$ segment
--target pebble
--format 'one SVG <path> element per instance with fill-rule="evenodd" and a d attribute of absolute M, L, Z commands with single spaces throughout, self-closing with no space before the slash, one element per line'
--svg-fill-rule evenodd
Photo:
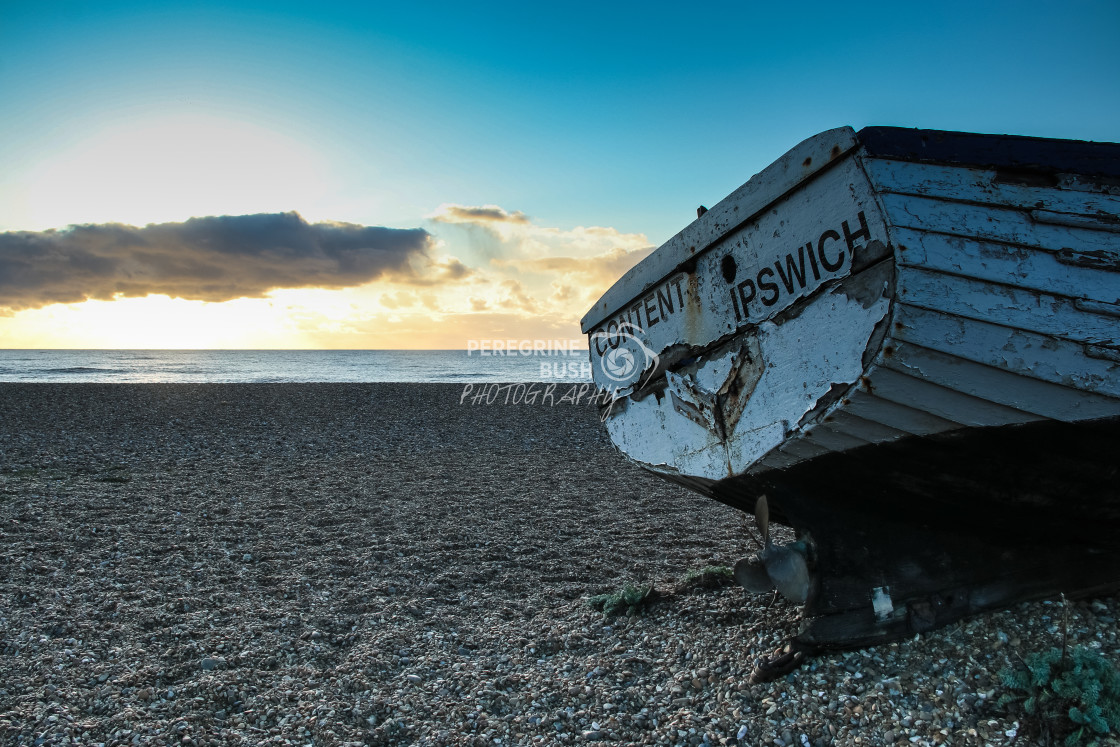
<path fill-rule="evenodd" d="M 862 650 L 822 654 L 773 683 L 748 684 L 752 664 L 798 631 L 799 609 L 769 595 L 752 596 L 736 588 L 686 589 L 678 582 L 690 570 L 733 562 L 759 549 L 735 511 L 651 476 L 623 460 L 609 443 L 594 410 L 559 406 L 460 406 L 455 385 L 51 386 L 1 384 L 0 394 L 0 641 L 5 673 L 0 685 L 0 732 L 10 744 L 290 744 L 543 745 L 594 742 L 681 745 L 1022 745 L 1025 732 L 1014 715 L 999 707 L 998 671 L 1023 656 L 1061 643 L 1049 629 L 1063 619 L 1061 603 L 1050 599 L 976 617 L 909 639 Z M 1069 605 L 1069 640 L 1120 659 L 1115 596 Z M 586 600 L 628 582 L 652 583 L 661 596 L 640 615 L 605 619 Z M 114 465 L 128 471 L 127 483 L 98 480 Z"/>

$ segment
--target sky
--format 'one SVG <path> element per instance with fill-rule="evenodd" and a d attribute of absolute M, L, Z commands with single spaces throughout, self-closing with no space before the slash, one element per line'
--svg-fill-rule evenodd
<path fill-rule="evenodd" d="M 711 206 L 803 139 L 836 126 L 887 125 L 1120 142 L 1120 2 L 947 2 L 469 3 L 112 2 L 0 2 L 0 348 L 466 348 L 479 339 L 578 339 L 580 317 L 616 278 L 694 219 L 697 205 Z"/>

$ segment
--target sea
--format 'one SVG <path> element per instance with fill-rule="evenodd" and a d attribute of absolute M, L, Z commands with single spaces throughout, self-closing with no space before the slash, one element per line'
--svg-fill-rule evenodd
<path fill-rule="evenodd" d="M 591 381 L 591 365 L 587 350 L 516 351 L 494 350 L 89 350 L 6 350 L 0 350 L 0 382 L 135 383 L 266 383 L 303 382 L 518 383 L 522 382 L 579 383 Z"/>

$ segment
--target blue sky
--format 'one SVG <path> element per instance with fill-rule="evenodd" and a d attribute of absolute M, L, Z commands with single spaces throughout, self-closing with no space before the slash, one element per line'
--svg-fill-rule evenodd
<path fill-rule="evenodd" d="M 711 205 L 805 137 L 836 126 L 877 124 L 1120 141 L 1120 2 L 768 3 L 566 3 L 120 3 L 97 3 L 5 3 L 0 29 L 0 231 L 46 230 L 74 223 L 159 223 L 209 215 L 296 211 L 309 220 L 429 230 L 440 243 L 437 263 L 456 258 L 475 268 L 512 242 L 536 241 L 536 252 L 583 256 L 550 240 L 586 227 L 608 228 L 640 245 L 659 245 L 690 221 L 698 204 Z M 495 207 L 525 216 L 533 236 L 498 236 L 484 227 L 432 219 L 445 204 Z M 515 277 L 528 293 L 542 286 Z"/>

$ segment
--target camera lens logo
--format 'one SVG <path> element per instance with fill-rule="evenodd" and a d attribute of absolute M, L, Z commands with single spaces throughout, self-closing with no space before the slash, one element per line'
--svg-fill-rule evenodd
<path fill-rule="evenodd" d="M 592 336 L 592 343 L 600 356 L 600 368 L 607 378 L 615 382 L 628 382 L 636 375 L 650 368 L 656 368 L 658 356 L 636 335 L 642 333 L 642 329 L 630 323 L 624 323 L 616 330 L 595 332 Z"/>
<path fill-rule="evenodd" d="M 637 367 L 636 358 L 630 350 L 621 347 L 610 351 L 602 358 L 602 368 L 610 377 L 618 381 L 628 378 Z"/>

